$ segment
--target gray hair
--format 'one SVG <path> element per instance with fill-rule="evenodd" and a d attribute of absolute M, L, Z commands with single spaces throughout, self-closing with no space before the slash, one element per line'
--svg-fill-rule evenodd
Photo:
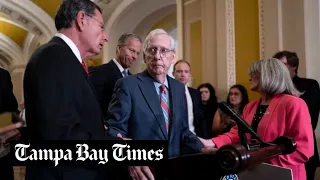
<path fill-rule="evenodd" d="M 118 40 L 118 45 L 122 46 L 126 45 L 128 39 L 132 38 L 136 39 L 142 43 L 142 41 L 141 37 L 135 34 L 131 33 L 126 33 L 122 34 Z"/>
<path fill-rule="evenodd" d="M 257 61 L 254 62 L 249 69 L 249 73 L 250 77 L 257 76 L 259 76 L 260 80 L 260 90 L 267 93 L 271 95 L 275 95 L 280 93 L 284 93 L 299 97 L 302 93 L 297 90 L 294 85 L 290 75 L 289 71 L 285 65 L 278 59 L 273 58 L 271 59 L 264 59 Z"/>
<path fill-rule="evenodd" d="M 154 36 L 162 34 L 165 34 L 169 36 L 171 44 L 171 50 L 175 51 L 175 39 L 164 30 L 162 29 L 155 29 L 153 30 L 149 33 L 145 39 L 144 43 L 143 44 L 143 52 L 146 52 L 149 46 L 151 40 Z"/>

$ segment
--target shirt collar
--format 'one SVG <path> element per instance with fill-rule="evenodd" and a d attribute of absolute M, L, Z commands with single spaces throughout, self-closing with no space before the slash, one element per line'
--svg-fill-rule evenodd
<path fill-rule="evenodd" d="M 55 36 L 61 38 L 70 48 L 73 52 L 74 54 L 80 62 L 81 64 L 82 62 L 82 60 L 80 52 L 78 48 L 72 40 L 65 35 L 61 33 L 56 33 Z"/>
<path fill-rule="evenodd" d="M 163 84 L 167 87 L 165 88 L 169 89 L 167 77 L 166 76 L 164 83 Z M 154 80 L 154 83 L 157 85 L 158 89 L 161 85 L 162 84 Z"/>
<path fill-rule="evenodd" d="M 117 66 L 120 72 L 123 73 L 124 70 L 128 71 L 126 70 L 128 69 L 124 69 L 118 61 L 114 58 L 112 59 Z"/>

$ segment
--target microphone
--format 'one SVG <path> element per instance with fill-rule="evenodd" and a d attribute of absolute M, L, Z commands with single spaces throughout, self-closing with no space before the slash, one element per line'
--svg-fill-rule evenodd
<path fill-rule="evenodd" d="M 232 119 L 237 123 L 239 130 L 245 131 L 245 133 L 249 133 L 255 138 L 261 142 L 264 142 L 253 130 L 249 124 L 238 115 L 226 102 L 223 101 L 219 103 L 218 106 L 221 110 L 222 111 L 227 115 L 231 117 L 231 119 Z"/>

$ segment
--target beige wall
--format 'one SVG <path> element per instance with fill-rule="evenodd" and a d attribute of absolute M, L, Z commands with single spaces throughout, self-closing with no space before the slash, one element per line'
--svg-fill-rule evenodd
<path fill-rule="evenodd" d="M 190 83 L 195 89 L 199 85 L 206 82 L 211 83 L 217 90 L 217 57 L 216 42 L 217 44 L 216 35 L 216 11 L 212 11 L 216 9 L 216 1 L 212 0 L 192 0 L 188 1 L 184 1 L 183 8 L 183 26 L 184 30 L 183 39 L 184 44 L 183 48 L 183 56 L 185 60 L 189 61 L 192 67 L 192 82 Z"/>

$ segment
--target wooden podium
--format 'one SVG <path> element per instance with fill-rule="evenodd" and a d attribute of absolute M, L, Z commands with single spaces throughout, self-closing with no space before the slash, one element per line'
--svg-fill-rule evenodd
<path fill-rule="evenodd" d="M 203 180 L 209 179 L 212 180 L 257 180 L 255 179 L 264 180 L 293 180 L 291 168 L 290 169 L 263 163 L 281 154 L 287 154 L 293 152 L 292 147 L 296 145 L 291 139 L 286 139 L 289 141 L 281 141 L 288 146 L 281 144 L 257 149 L 249 151 L 243 145 L 229 145 L 222 147 L 216 152 L 208 154 L 201 153 L 181 156 L 179 157 L 169 158 L 166 167 L 158 167 L 153 169 L 153 171 L 155 178 L 161 180 L 192 179 L 192 177 Z M 291 140 L 293 143 L 291 148 L 288 144 Z M 281 137 L 282 140 L 286 138 Z"/>

